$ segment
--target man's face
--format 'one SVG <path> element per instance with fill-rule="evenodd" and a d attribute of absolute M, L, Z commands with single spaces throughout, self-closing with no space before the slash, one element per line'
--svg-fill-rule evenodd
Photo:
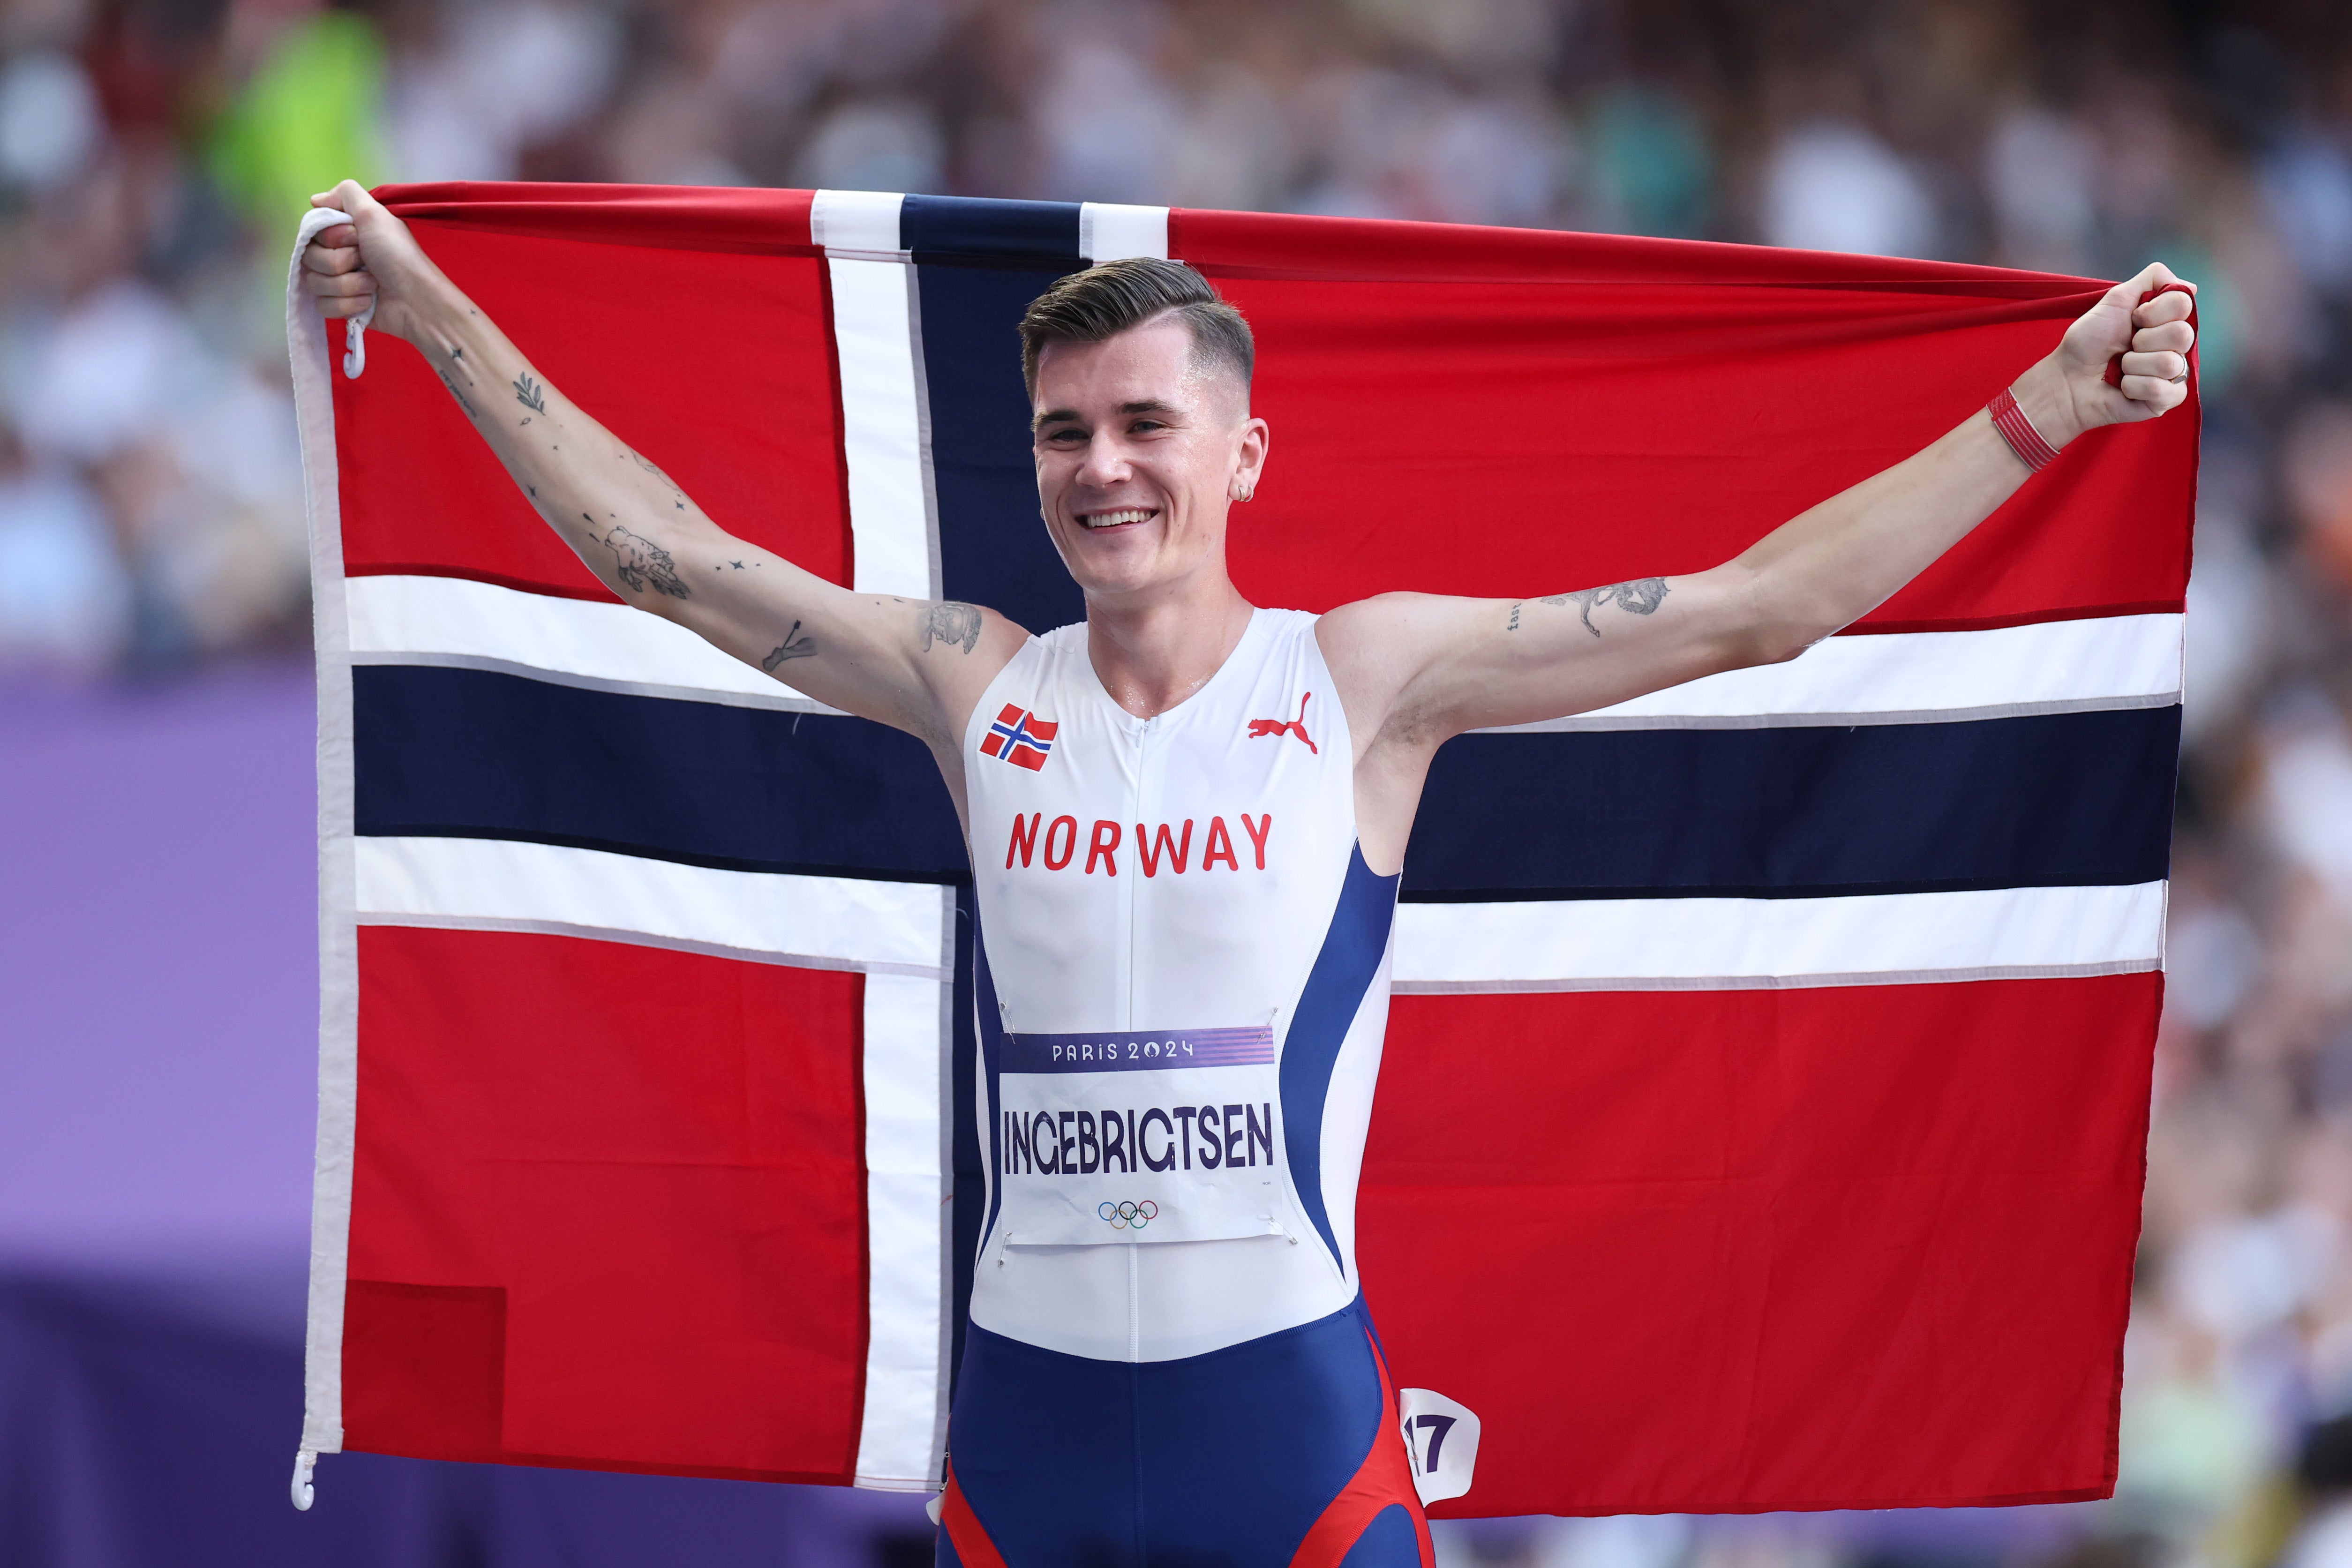
<path fill-rule="evenodd" d="M 1265 423 L 1246 416 L 1243 389 L 1229 372 L 1200 373 L 1192 364 L 1191 330 L 1180 320 L 1170 319 L 1131 329 L 1097 343 L 1048 345 L 1040 358 L 1034 404 L 1033 444 L 1043 517 L 1067 569 L 1090 596 L 1125 597 L 1178 585 L 1212 562 L 1221 562 L 1227 509 L 1234 487 L 1254 488 L 1266 451 Z"/>

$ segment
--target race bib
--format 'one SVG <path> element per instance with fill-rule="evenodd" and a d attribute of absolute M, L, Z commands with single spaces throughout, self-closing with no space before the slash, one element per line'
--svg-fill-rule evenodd
<path fill-rule="evenodd" d="M 998 1176 L 1003 1194 L 1000 1233 L 1008 1246 L 1237 1239 L 1284 1233 L 1278 1082 L 1273 1030 L 1261 1027 L 1089 1034 L 1012 1034 L 1005 1037 L 999 1074 Z"/>

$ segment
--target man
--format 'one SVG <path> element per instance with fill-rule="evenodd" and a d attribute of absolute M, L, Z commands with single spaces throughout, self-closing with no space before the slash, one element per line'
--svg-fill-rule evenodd
<path fill-rule="evenodd" d="M 950 1419 L 942 1561 L 967 1565 L 1170 1561 L 1382 1565 L 1427 1561 L 1427 1540 L 1352 1260 L 1354 1192 L 1382 1040 L 1391 918 L 1406 842 L 1432 754 L 1454 733 L 1576 714 L 1717 671 L 1791 658 L 1891 596 L 2084 428 L 2157 416 L 2186 399 L 2189 297 L 2160 266 L 2111 292 L 2003 396 L 1920 454 L 1801 515 L 1716 570 L 1505 601 L 1391 594 L 1315 616 L 1249 606 L 1225 573 L 1227 514 L 1262 482 L 1271 431 L 1249 412 L 1252 341 L 1244 319 L 1182 265 L 1128 260 L 1073 274 L 1033 304 L 1022 326 L 1041 516 L 1088 606 L 1086 622 L 1035 637 L 985 608 L 856 594 L 725 535 L 657 469 L 573 407 L 434 267 L 398 220 L 350 183 L 320 200 L 352 215 L 305 253 L 308 285 L 331 317 L 375 306 L 375 327 L 416 345 L 543 516 L 622 600 L 667 617 L 823 702 L 915 733 L 931 747 L 964 823 L 979 900 L 980 1122 L 991 1167 L 969 1334 Z M 1474 525 L 1514 527 L 1510 497 L 1480 494 L 1466 454 L 1464 491 Z"/>

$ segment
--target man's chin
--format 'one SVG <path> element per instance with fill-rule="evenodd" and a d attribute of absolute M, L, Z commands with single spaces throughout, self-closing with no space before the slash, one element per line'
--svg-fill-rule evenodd
<path fill-rule="evenodd" d="M 1134 592 L 1172 574 L 1157 550 L 1148 541 L 1130 536 L 1122 540 L 1087 540 L 1065 558 L 1072 575 L 1087 593 L 1116 594 Z"/>
<path fill-rule="evenodd" d="M 1164 590 L 1180 580 L 1185 574 L 1166 569 L 1164 562 L 1138 563 L 1133 570 L 1092 570 L 1072 574 L 1088 599 L 1115 601 L 1148 594 L 1156 590 Z"/>

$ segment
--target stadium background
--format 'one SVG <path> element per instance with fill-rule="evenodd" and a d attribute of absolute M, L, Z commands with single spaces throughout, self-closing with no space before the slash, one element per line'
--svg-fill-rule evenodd
<path fill-rule="evenodd" d="M 1703 1521 L 1495 1521 L 1444 1531 L 1454 1562 L 1609 1568 L 2190 1568 L 2352 1565 L 2352 21 L 2326 0 L 2251 5 L 1712 0 L 1306 0 L 1277 5 L 1029 0 L 673 0 L 670 4 L 13 0 L 0 16 L 0 795 L 10 826 L 0 891 L 0 1556 L 13 1564 L 922 1561 L 904 1501 L 706 1483 L 330 1458 L 313 1515 L 284 1505 L 296 1428 L 313 1015 L 306 566 L 280 311 L 285 238 L 308 194 L 337 175 L 823 186 L 1248 208 L 1609 230 L 1948 258 L 2116 277 L 2155 256 L 2200 281 L 2206 420 L 2168 995 L 2116 1500 L 2065 1509 Z"/>

